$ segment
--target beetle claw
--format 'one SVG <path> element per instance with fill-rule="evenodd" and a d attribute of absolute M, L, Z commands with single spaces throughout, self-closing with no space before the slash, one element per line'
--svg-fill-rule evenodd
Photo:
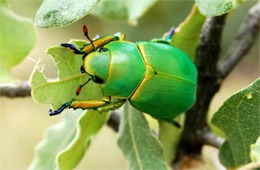
<path fill-rule="evenodd" d="M 51 109 L 50 109 L 48 113 L 50 117 L 51 116 L 58 115 L 59 114 L 66 108 L 70 106 L 73 100 L 64 104 L 58 109 L 54 111 Z"/>

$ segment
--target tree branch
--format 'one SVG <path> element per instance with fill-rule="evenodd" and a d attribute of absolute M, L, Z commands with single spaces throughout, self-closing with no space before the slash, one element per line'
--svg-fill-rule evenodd
<path fill-rule="evenodd" d="M 232 70 L 236 65 L 248 52 L 251 48 L 258 37 L 259 30 L 260 16 L 260 3 L 258 3 L 253 7 L 251 8 L 249 12 L 247 17 L 242 24 L 238 35 L 237 35 L 236 39 L 231 48 L 228 52 L 219 63 L 218 68 L 221 78 L 224 79 Z"/>
<path fill-rule="evenodd" d="M 209 133 L 209 129 L 206 120 L 209 106 L 212 99 L 215 94 L 219 89 L 223 80 L 235 66 L 242 57 L 245 56 L 255 41 L 259 31 L 259 2 L 250 11 L 247 18 L 243 22 L 241 29 L 231 49 L 221 62 L 218 61 L 219 60 L 221 37 L 226 15 L 208 18 L 205 23 L 201 33 L 200 40 L 196 53 L 196 64 L 199 72 L 198 79 L 197 97 L 196 102 L 194 105 L 186 114 L 185 126 L 180 141 L 178 154 L 173 164 L 179 160 L 183 155 L 199 154 L 203 144 L 210 144 L 218 148 L 222 142 L 222 141 L 214 137 Z M 219 66 L 217 67 L 217 62 L 219 62 Z M 210 138 L 215 138 L 214 140 Z"/>
<path fill-rule="evenodd" d="M 181 138 L 178 154 L 176 158 L 179 159 L 184 155 L 189 154 L 199 154 L 201 150 L 202 145 L 204 144 L 201 136 L 205 131 L 209 131 L 206 120 L 208 111 L 209 105 L 214 95 L 219 89 L 221 81 L 219 81 L 216 67 L 220 52 L 220 45 L 222 32 L 226 17 L 226 15 L 221 15 L 223 16 L 211 17 L 206 20 L 201 33 L 199 45 L 196 52 L 196 63 L 198 70 L 198 78 L 197 97 L 196 102 L 190 110 L 186 113 L 185 126 Z"/>
<path fill-rule="evenodd" d="M 0 84 L 0 96 L 2 97 L 4 97 L 2 96 L 11 98 L 20 97 L 26 97 L 31 96 L 31 89 L 29 85 L 28 81 L 24 81 L 17 85 L 9 83 L 4 84 Z M 120 120 L 120 112 L 116 111 L 112 111 L 109 120 L 107 121 L 107 125 L 112 128 L 115 132 L 118 132 Z"/>
<path fill-rule="evenodd" d="M 204 128 L 206 129 L 199 131 L 200 133 L 198 135 L 203 142 L 203 144 L 209 145 L 214 147 L 218 149 L 220 148 L 224 141 L 224 139 L 217 136 L 208 130 L 208 128 Z"/>
<path fill-rule="evenodd" d="M 0 96 L 3 96 L 11 98 L 18 97 L 24 97 L 31 96 L 31 89 L 29 85 L 28 81 L 24 81 L 26 82 L 21 82 L 21 83 L 17 85 L 8 83 L 9 84 L 0 84 Z"/>

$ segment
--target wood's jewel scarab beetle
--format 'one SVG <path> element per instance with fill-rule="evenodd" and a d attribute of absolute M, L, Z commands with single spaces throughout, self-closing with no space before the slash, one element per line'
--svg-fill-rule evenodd
<path fill-rule="evenodd" d="M 78 49 L 71 44 L 62 44 L 62 46 L 71 49 L 74 53 L 83 55 L 83 65 L 80 72 L 90 75 L 90 79 L 78 88 L 77 95 L 79 95 L 81 88 L 91 80 L 98 84 L 103 92 L 104 96 L 103 100 L 93 100 L 81 101 L 73 100 L 62 105 L 59 109 L 54 111 L 50 110 L 48 114 L 53 115 L 61 113 L 66 108 L 71 108 L 96 109 L 100 111 L 116 109 L 120 107 L 127 99 L 131 105 L 139 110 L 148 114 L 155 118 L 165 120 L 170 120 L 189 109 L 193 104 L 195 100 L 197 76 L 197 70 L 194 64 L 188 56 L 179 49 L 161 41 L 140 41 L 135 43 L 126 41 L 124 34 L 118 33 L 114 35 L 109 35 L 101 37 L 93 41 L 89 37 L 87 27 L 84 25 L 83 30 L 85 35 L 90 42 L 82 49 Z M 170 34 L 174 33 L 171 30 Z M 113 103 L 111 99 L 113 97 Z"/>

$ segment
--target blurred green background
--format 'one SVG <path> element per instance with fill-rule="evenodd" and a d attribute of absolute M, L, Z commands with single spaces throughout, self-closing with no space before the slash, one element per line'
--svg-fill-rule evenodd
<path fill-rule="evenodd" d="M 12 75 L 20 80 L 28 80 L 37 61 L 41 60 L 40 63 L 45 65 L 44 73 L 50 78 L 55 78 L 57 74 L 56 69 L 50 57 L 45 54 L 46 48 L 58 45 L 63 42 L 67 42 L 71 39 L 84 39 L 82 32 L 82 26 L 87 23 L 91 37 L 95 37 L 97 34 L 101 35 L 115 33 L 120 31 L 126 34 L 126 39 L 132 41 L 143 40 L 147 40 L 160 37 L 173 26 L 177 26 L 188 14 L 193 4 L 193 1 L 165 0 L 159 0 L 139 21 L 138 25 L 134 27 L 129 25 L 126 21 L 119 21 L 111 20 L 90 15 L 66 27 L 49 29 L 45 29 L 37 28 L 38 38 L 36 46 L 26 59 L 12 70 Z M 35 147 L 42 139 L 47 127 L 61 120 L 62 115 L 54 117 L 49 117 L 47 113 L 50 106 L 37 104 L 29 97 L 12 99 L 1 97 L 0 102 L 0 169 L 26 169 L 29 165 L 33 157 Z M 94 140 L 91 147 L 84 157 L 77 169 L 126 169 L 126 163 L 121 152 L 118 148 L 116 142 L 116 134 L 108 127 L 104 127 Z M 248 54 L 237 66 L 224 82 L 218 94 L 215 96 L 210 108 L 210 114 L 214 113 L 231 94 L 254 81 L 259 75 L 259 38 Z M 230 46 L 236 33 L 237 33 L 239 26 L 250 7 L 258 1 L 248 0 L 236 10 L 229 14 L 223 36 L 222 49 L 222 54 L 224 54 Z M 10 0 L 9 3 L 11 9 L 19 15 L 31 18 L 33 19 L 37 10 L 42 2 L 40 1 L 17 0 L 15 1 Z"/>

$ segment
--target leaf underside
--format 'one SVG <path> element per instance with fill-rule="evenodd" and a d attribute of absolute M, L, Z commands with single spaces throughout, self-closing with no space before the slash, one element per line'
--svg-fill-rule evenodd
<path fill-rule="evenodd" d="M 85 15 L 89 14 L 92 9 L 98 4 L 100 0 L 76 0 L 78 1 L 70 0 L 44 0 L 41 5 L 36 14 L 35 21 L 36 25 L 43 28 L 47 28 L 64 26 L 74 22 L 85 16 Z"/>
<path fill-rule="evenodd" d="M 57 159 L 59 169 L 71 169 L 75 168 L 83 157 L 86 150 L 90 144 L 91 138 L 92 137 L 102 128 L 105 123 L 107 119 L 108 115 L 107 113 L 100 113 L 96 111 L 92 110 L 90 110 L 84 114 L 80 117 L 78 122 L 77 125 L 77 132 L 74 138 L 71 142 L 67 147 L 67 148 L 63 150 L 58 154 Z"/>
<path fill-rule="evenodd" d="M 57 154 L 68 146 L 76 135 L 76 129 L 77 119 L 82 115 L 82 111 L 78 110 L 79 111 L 64 111 L 64 116 L 63 120 L 59 123 L 49 128 L 44 138 L 41 142 L 41 143 L 37 145 L 35 152 L 34 158 L 29 168 L 31 170 L 40 170 L 55 169 L 57 168 L 56 157 Z"/>
<path fill-rule="evenodd" d="M 168 169 L 165 161 L 163 158 L 163 152 L 162 147 L 156 138 L 152 134 L 149 127 L 147 122 L 143 114 L 131 106 L 127 102 L 125 105 L 124 113 L 121 120 L 118 141 L 119 146 L 124 154 L 128 162 L 128 169 L 155 169 L 159 170 L 164 169 Z"/>
<path fill-rule="evenodd" d="M 102 16 L 108 18 L 115 19 L 128 20 L 130 24 L 135 24 L 137 23 L 137 19 L 141 17 L 145 12 L 155 4 L 158 0 L 146 0 L 142 1 L 136 0 L 102 0 L 95 10 L 93 12 L 94 15 Z"/>

